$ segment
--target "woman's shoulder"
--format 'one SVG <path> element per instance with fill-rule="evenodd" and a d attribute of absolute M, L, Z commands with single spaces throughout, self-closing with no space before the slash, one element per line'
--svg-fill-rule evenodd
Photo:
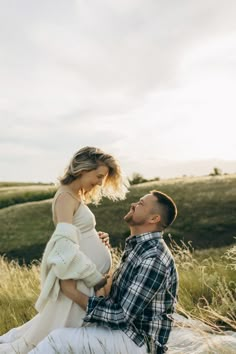
<path fill-rule="evenodd" d="M 60 186 L 54 196 L 53 202 L 55 203 L 55 202 L 59 200 L 68 202 L 69 201 L 73 201 L 77 203 L 78 204 L 80 204 L 82 201 L 79 195 L 74 194 L 70 189 L 64 186 Z"/>
<path fill-rule="evenodd" d="M 68 189 L 61 187 L 60 186 L 54 197 L 52 207 L 54 223 L 63 222 L 68 222 L 72 223 L 73 217 L 73 216 L 80 206 L 81 202 L 81 201 L 78 195 L 78 197 L 72 192 Z"/>

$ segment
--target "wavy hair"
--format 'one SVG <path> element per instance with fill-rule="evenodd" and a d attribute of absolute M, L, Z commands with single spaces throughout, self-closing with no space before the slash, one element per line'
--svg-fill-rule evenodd
<path fill-rule="evenodd" d="M 102 186 L 96 186 L 89 192 L 80 191 L 83 197 L 87 203 L 91 202 L 95 204 L 98 204 L 102 197 L 106 197 L 112 200 L 120 200 L 125 199 L 126 194 L 128 191 L 129 184 L 128 179 L 124 177 L 120 166 L 117 160 L 111 155 L 104 152 L 100 149 L 95 147 L 90 147 L 88 146 L 81 149 L 75 153 L 71 160 L 69 164 L 66 168 L 63 176 L 59 178 L 60 184 L 63 185 L 67 185 L 69 184 L 81 176 L 82 172 L 96 170 L 99 166 L 103 165 L 108 168 L 108 175 L 104 180 Z"/>

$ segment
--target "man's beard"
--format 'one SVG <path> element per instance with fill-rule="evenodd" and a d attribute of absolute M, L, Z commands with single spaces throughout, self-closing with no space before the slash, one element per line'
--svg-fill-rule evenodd
<path fill-rule="evenodd" d="M 143 225 L 145 221 L 145 219 L 140 219 L 139 221 L 135 221 L 133 218 L 133 213 L 129 213 L 125 215 L 124 220 L 129 226 L 136 226 Z"/>
<path fill-rule="evenodd" d="M 133 215 L 134 210 L 130 209 L 126 215 L 124 216 L 124 220 L 129 224 L 131 221 L 132 223 Z"/>

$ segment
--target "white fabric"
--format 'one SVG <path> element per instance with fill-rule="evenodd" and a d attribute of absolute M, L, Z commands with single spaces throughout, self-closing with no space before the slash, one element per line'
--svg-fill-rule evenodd
<path fill-rule="evenodd" d="M 59 279 L 79 279 L 83 280 L 87 287 L 92 287 L 102 279 L 102 274 L 98 272 L 95 265 L 80 249 L 78 242 L 79 234 L 80 232 L 78 228 L 71 224 L 63 223 L 59 223 L 46 247 L 41 264 L 41 292 L 35 306 L 37 311 L 41 312 L 49 300 L 56 301 L 60 291 Z"/>
<path fill-rule="evenodd" d="M 83 327 L 79 329 L 69 328 L 54 331 L 39 344 L 30 354 L 45 354 L 58 353 L 63 354 L 67 353 L 80 354 L 126 354 L 146 353 L 145 347 L 139 348 L 130 338 L 120 331 L 112 331 L 107 328 L 97 327 Z M 167 344 L 169 349 L 167 354 L 236 354 L 236 332 L 228 331 L 221 335 L 212 333 L 211 328 L 199 321 L 186 319 L 180 315 L 174 314 L 175 324 L 171 332 L 169 340 Z"/>
<path fill-rule="evenodd" d="M 55 330 L 41 342 L 39 343 L 37 347 L 30 352 L 30 354 L 53 354 L 57 353 L 64 354 L 106 354 L 146 354 L 147 352 L 145 346 L 139 347 L 125 334 L 119 330 L 114 331 L 108 328 L 94 327 L 83 327 L 78 329 L 71 328 Z"/>
<path fill-rule="evenodd" d="M 168 354 L 236 354 L 236 332 L 228 331 L 221 334 L 213 334 L 212 329 L 200 321 L 195 320 L 187 319 L 182 316 L 176 314 L 174 315 L 175 323 L 174 327 L 172 330 L 167 344 L 169 349 Z"/>
<path fill-rule="evenodd" d="M 84 310 L 61 293 L 58 288 L 51 287 L 48 283 L 45 289 L 51 288 L 56 296 L 52 296 L 48 292 L 48 297 L 45 302 L 41 302 L 42 306 L 38 307 L 42 310 L 32 320 L 17 328 L 13 329 L 4 335 L 0 337 L 0 346 L 0 353 L 14 354 L 17 352 L 21 354 L 27 353 L 34 347 L 53 330 L 57 328 L 72 327 L 81 327 L 85 314 Z M 80 245 L 80 251 L 84 253 L 95 265 L 99 273 L 104 274 L 108 272 L 111 266 L 111 255 L 109 250 L 102 242 L 99 237 L 95 228 L 95 219 L 93 214 L 85 204 L 81 203 L 73 218 L 73 229 L 77 228 L 76 237 L 77 245 Z M 60 263 L 59 259 L 63 259 L 64 255 L 68 253 L 69 248 L 64 250 L 60 245 L 60 252 L 58 258 L 58 262 L 56 262 L 57 257 L 53 253 L 55 249 L 59 249 L 54 247 L 57 243 L 56 241 L 50 253 L 49 265 Z M 77 280 L 77 288 L 89 296 L 94 294 L 94 289 L 88 287 L 83 280 Z M 60 264 L 59 268 L 60 276 L 67 275 L 71 275 L 70 271 L 75 268 L 72 261 L 71 267 L 67 265 L 65 269 Z M 58 271 L 54 268 L 55 274 L 59 275 Z M 47 277 L 45 272 L 44 285 Z M 46 263 L 48 257 L 44 257 Z M 59 281 L 55 277 L 55 282 Z M 63 237 L 57 237 L 61 240 Z M 60 231 L 65 230 L 64 227 Z M 82 270 L 78 269 L 78 273 Z"/>

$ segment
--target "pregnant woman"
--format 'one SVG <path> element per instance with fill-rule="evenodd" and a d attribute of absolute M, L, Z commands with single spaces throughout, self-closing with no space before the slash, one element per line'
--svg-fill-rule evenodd
<path fill-rule="evenodd" d="M 60 185 L 54 197 L 52 205 L 53 220 L 55 225 L 55 230 L 45 249 L 41 265 L 41 292 L 35 306 L 38 312 L 34 318 L 20 327 L 11 330 L 0 338 L 0 353 L 28 353 L 40 341 L 54 329 L 68 327 L 78 327 L 82 325 L 85 311 L 60 292 L 60 279 L 75 279 L 77 283 L 77 288 L 90 296 L 105 285 L 107 280 L 107 274 L 111 267 L 111 254 L 107 246 L 108 238 L 107 233 L 97 232 L 95 228 L 95 217 L 86 204 L 92 202 L 96 204 L 104 196 L 113 200 L 124 199 L 127 189 L 118 162 L 110 155 L 97 148 L 91 147 L 85 147 L 76 152 L 65 171 L 64 176 L 60 178 Z"/>

